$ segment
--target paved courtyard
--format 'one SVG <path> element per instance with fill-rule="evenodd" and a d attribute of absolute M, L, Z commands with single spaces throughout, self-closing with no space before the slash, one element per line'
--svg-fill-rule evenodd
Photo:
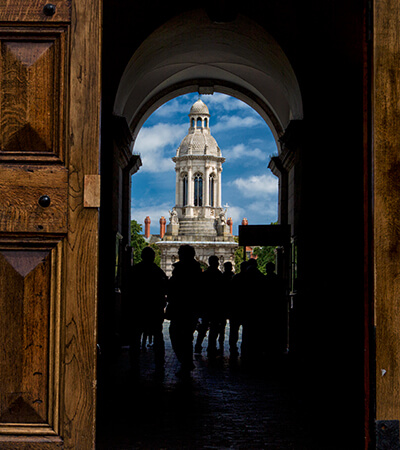
<path fill-rule="evenodd" d="M 328 449 L 329 439 L 314 443 L 301 421 L 301 415 L 294 403 L 288 387 L 287 377 L 274 367 L 255 373 L 241 366 L 240 359 L 237 365 L 230 365 L 227 338 L 229 330 L 227 326 L 224 355 L 212 363 L 207 359 L 205 350 L 207 342 L 203 343 L 203 355 L 194 357 L 196 368 L 189 380 L 180 380 L 176 375 L 179 365 L 172 350 L 168 332 L 168 322 L 164 323 L 164 333 L 166 348 L 165 374 L 156 374 L 154 363 L 154 355 L 151 348 L 142 353 L 139 377 L 135 376 L 129 370 L 128 349 L 123 349 L 107 382 L 114 386 L 109 392 L 106 404 L 100 401 L 98 428 L 97 448 L 110 450 L 135 449 L 274 449 L 316 450 Z"/>

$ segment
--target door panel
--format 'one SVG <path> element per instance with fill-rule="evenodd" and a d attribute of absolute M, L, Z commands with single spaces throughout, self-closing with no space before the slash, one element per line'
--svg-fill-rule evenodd
<path fill-rule="evenodd" d="M 1 435 L 26 437 L 39 435 L 56 436 L 62 433 L 60 385 L 61 380 L 62 334 L 62 280 L 66 276 L 62 250 L 68 235 L 68 207 L 69 175 L 65 159 L 65 121 L 68 101 L 64 78 L 67 67 L 66 41 L 69 27 L 65 26 L 26 25 L 13 20 L 0 27 L 0 193 L 0 293 L 0 446 L 9 441 Z M 29 1 L 13 2 L 12 11 L 20 18 L 27 7 L 25 20 L 41 21 L 40 14 L 30 12 Z M 0 13 L 11 12 L 0 8 Z M 16 444 L 9 444 L 10 449 Z M 37 8 L 37 2 L 32 7 Z"/>
<path fill-rule="evenodd" d="M 48 1 L 38 0 L 5 0 L 0 3 L 0 17 L 2 21 L 29 22 L 33 21 L 48 22 L 66 22 L 70 20 L 71 10 L 71 0 L 54 0 L 50 3 L 55 6 L 54 10 L 54 14 L 50 15 L 46 11 L 45 6 Z"/>
<path fill-rule="evenodd" d="M 63 166 L 55 165 L 45 166 L 41 165 L 4 164 L 0 166 L 0 188 L 2 195 L 2 200 L 0 204 L 0 231 L 13 232 L 26 232 L 41 233 L 45 232 L 58 233 L 67 233 L 67 227 L 68 170 Z M 43 196 L 49 197 L 47 201 L 41 205 Z"/>
<path fill-rule="evenodd" d="M 0 3 L 0 367 L 0 449 L 37 448 L 94 449 L 95 426 L 97 259 L 98 208 L 84 208 L 84 176 L 99 174 L 100 70 L 100 36 L 101 2 L 93 0 L 66 1 L 28 0 L 6 0 Z"/>
<path fill-rule="evenodd" d="M 65 43 L 67 33 L 65 27 L 53 28 L 16 27 L 3 27 L 0 31 L 0 46 L 1 52 L 0 75 L 0 160 L 30 160 L 37 162 L 38 157 L 44 161 L 55 159 L 64 160 L 64 145 L 65 99 L 66 95 L 64 78 L 66 54 Z"/>
<path fill-rule="evenodd" d="M 61 280 L 62 254 L 62 243 L 41 243 L 39 247 L 37 242 L 27 243 L 22 247 L 20 242 L 6 240 L 0 243 L 0 278 L 8 281 L 0 285 L 0 329 L 1 375 L 2 382 L 0 386 L 0 433 L 27 434 L 56 434 L 59 428 L 58 419 L 59 397 L 60 349 Z"/>

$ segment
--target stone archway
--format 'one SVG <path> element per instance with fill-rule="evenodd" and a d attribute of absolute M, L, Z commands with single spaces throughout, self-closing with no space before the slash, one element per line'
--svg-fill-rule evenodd
<path fill-rule="evenodd" d="M 198 10 L 183 14 L 167 22 L 148 37 L 133 55 L 126 68 L 120 82 L 114 105 L 114 115 L 125 117 L 130 127 L 134 140 L 145 121 L 157 108 L 167 101 L 179 95 L 195 91 L 205 94 L 219 92 L 236 97 L 253 107 L 264 119 L 278 141 L 291 121 L 303 119 L 303 110 L 300 89 L 294 72 L 288 59 L 278 44 L 263 28 L 244 16 L 240 16 L 232 22 L 221 24 L 212 22 L 204 11 Z M 234 52 L 231 45 L 234 40 L 235 44 Z"/>
<path fill-rule="evenodd" d="M 302 297 L 298 315 L 299 329 L 296 352 L 302 363 L 300 379 L 306 381 L 313 394 L 312 405 L 322 406 L 321 422 L 342 424 L 344 416 L 352 419 L 360 414 L 361 397 L 354 393 L 360 386 L 359 370 L 364 356 L 361 340 L 363 306 L 359 296 L 366 291 L 363 276 L 359 269 L 363 255 L 361 245 L 367 241 L 360 231 L 363 218 L 369 217 L 369 209 L 363 216 L 362 193 L 366 202 L 372 191 L 362 184 L 362 171 L 367 168 L 369 153 L 362 154 L 362 91 L 366 97 L 371 93 L 362 78 L 370 68 L 367 61 L 363 69 L 363 4 L 358 4 L 340 15 L 341 4 L 337 3 L 337 13 L 333 15 L 333 4 L 322 6 L 316 12 L 314 4 L 303 8 L 283 5 L 278 2 L 267 3 L 259 2 L 260 6 L 243 5 L 241 11 L 259 22 L 260 26 L 241 16 L 227 24 L 213 24 L 203 11 L 186 13 L 167 21 L 179 8 L 151 12 L 150 7 L 136 15 L 133 6 L 124 10 L 126 20 L 115 21 L 108 34 L 114 36 L 108 50 L 108 69 L 110 84 L 106 84 L 109 94 L 107 114 L 113 112 L 128 122 L 130 130 L 123 136 L 135 137 L 147 117 L 160 105 L 180 94 L 196 91 L 204 93 L 220 92 L 234 95 L 255 108 L 272 128 L 276 139 L 284 138 L 274 170 L 284 170 L 286 187 L 292 182 L 301 188 L 301 225 L 298 232 L 297 250 L 302 272 L 299 285 Z M 326 289 L 327 282 L 341 262 L 340 252 L 333 252 L 328 259 L 322 251 L 348 244 L 354 264 L 343 269 L 339 280 Z M 301 97 L 307 107 L 307 128 L 300 131 L 308 145 L 300 158 L 296 155 L 296 128 L 303 116 Z M 291 164 L 297 164 L 296 157 L 303 161 L 302 183 L 289 173 Z M 269 29 L 283 46 L 296 69 L 296 76 L 281 48 L 265 32 Z M 347 164 L 341 164 L 339 183 L 334 155 L 340 148 Z M 352 131 L 344 142 L 337 128 L 338 119 Z M 315 355 L 320 357 L 317 376 L 309 376 Z M 133 40 L 124 40 L 129 31 L 118 33 L 119 29 L 133 30 L 132 24 L 138 29 Z M 105 148 L 102 159 L 105 179 L 110 159 Z M 332 220 L 335 216 L 348 218 L 346 227 L 341 228 Z M 346 304 L 346 315 L 341 302 L 344 287 L 351 301 Z M 109 6 L 107 18 L 116 16 L 114 4 Z M 118 55 L 123 62 L 116 69 L 114 65 L 116 58 L 109 55 Z M 327 384 L 331 387 L 324 398 L 320 394 Z M 211 35 L 198 34 L 194 31 L 209 30 Z M 122 51 L 116 52 L 116 43 L 123 43 Z M 217 47 L 208 48 L 207 43 L 217 41 Z M 336 333 L 338 323 L 342 324 L 340 336 Z M 283 202 L 289 207 L 287 190 Z M 372 297 L 367 292 L 365 306 Z M 296 77 L 301 81 L 301 96 Z M 365 147 L 370 142 L 365 136 Z M 153 31 L 159 23 L 165 24 Z M 230 33 L 233 41 L 225 37 Z"/>
<path fill-rule="evenodd" d="M 196 91 L 203 95 L 218 92 L 238 98 L 258 112 L 270 128 L 275 138 L 279 154 L 284 149 L 285 165 L 276 160 L 270 168 L 280 181 L 279 222 L 292 224 L 292 236 L 296 235 L 296 218 L 294 212 L 299 194 L 293 182 L 289 187 L 289 178 L 298 182 L 297 160 L 293 156 L 298 144 L 293 144 L 293 134 L 297 135 L 298 125 L 303 117 L 302 97 L 297 79 L 289 60 L 279 45 L 266 30 L 247 17 L 239 15 L 234 21 L 227 23 L 213 23 L 203 9 L 184 13 L 168 21 L 149 36 L 140 46 L 131 58 L 121 78 L 114 103 L 114 114 L 118 117 L 123 117 L 130 129 L 132 136 L 132 147 L 141 127 L 149 116 L 161 105 L 180 95 Z M 289 197 L 293 200 L 290 206 L 292 215 L 289 211 Z M 231 42 L 236 42 L 232 50 Z"/>

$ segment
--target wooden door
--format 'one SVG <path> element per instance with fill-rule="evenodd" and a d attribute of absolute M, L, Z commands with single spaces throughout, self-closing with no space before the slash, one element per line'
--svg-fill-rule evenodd
<path fill-rule="evenodd" d="M 372 124 L 373 128 L 374 204 L 374 260 L 373 264 L 375 308 L 374 322 L 376 341 L 375 407 L 376 413 L 376 448 L 399 448 L 400 436 L 400 330 L 399 326 L 400 316 L 400 198 L 400 91 L 399 87 L 400 71 L 399 53 L 400 33 L 400 15 L 399 2 L 395 0 L 373 1 L 374 30 L 373 39 L 374 72 L 372 97 L 373 109 Z"/>
<path fill-rule="evenodd" d="M 0 448 L 62 448 L 85 449 L 94 447 L 95 423 L 96 306 L 97 296 L 99 148 L 100 50 L 100 0 L 53 0 L 0 0 Z"/>

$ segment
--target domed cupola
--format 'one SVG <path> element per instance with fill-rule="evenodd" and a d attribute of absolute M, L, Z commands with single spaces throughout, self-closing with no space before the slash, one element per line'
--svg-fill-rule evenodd
<path fill-rule="evenodd" d="M 190 121 L 190 125 L 188 133 L 182 141 L 177 150 L 176 156 L 195 155 L 210 155 L 221 156 L 221 152 L 216 141 L 213 136 L 211 136 L 209 125 L 209 120 L 210 116 L 208 108 L 200 98 L 192 106 L 189 115 Z"/>
<path fill-rule="evenodd" d="M 208 108 L 201 99 L 198 99 L 192 106 L 190 111 L 189 116 L 198 115 L 205 115 L 209 116 L 209 110 Z"/>
<path fill-rule="evenodd" d="M 172 158 L 175 163 L 176 177 L 176 201 L 174 212 L 179 220 L 179 231 L 183 234 L 183 220 L 196 220 L 197 225 L 203 220 L 204 230 L 210 235 L 216 235 L 216 227 L 215 222 L 223 211 L 221 204 L 221 181 L 222 163 L 226 160 L 222 156 L 216 140 L 211 136 L 209 125 L 210 114 L 208 108 L 200 98 L 192 106 L 189 114 L 190 124 L 188 132 L 177 149 L 176 156 Z M 187 225 L 192 227 L 193 223 Z"/>

